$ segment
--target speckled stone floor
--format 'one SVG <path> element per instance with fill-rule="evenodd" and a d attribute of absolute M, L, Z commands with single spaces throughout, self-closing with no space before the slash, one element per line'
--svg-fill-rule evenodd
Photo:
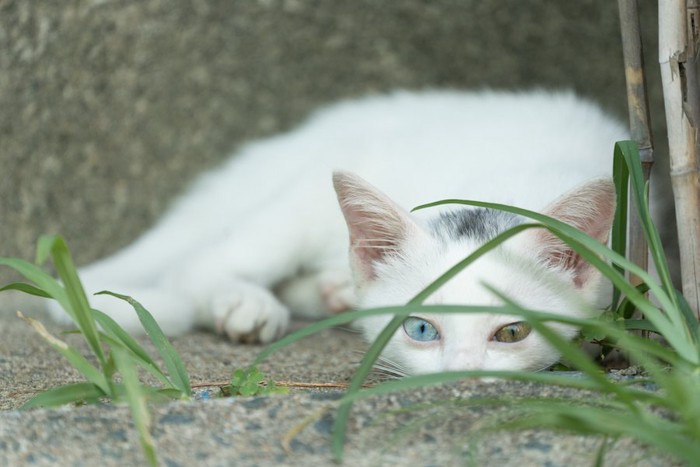
<path fill-rule="evenodd" d="M 345 455 L 346 465 L 417 465 L 580 466 L 592 465 L 602 439 L 544 431 L 496 432 L 486 430 L 517 408 L 517 398 L 529 396 L 582 397 L 579 392 L 533 384 L 513 382 L 479 383 L 467 381 L 366 399 L 354 404 Z M 14 316 L 17 308 L 44 321 L 35 304 L 24 302 L 11 293 L 0 296 L 0 421 L 0 465 L 143 465 L 145 461 L 127 407 L 108 404 L 22 411 L 16 409 L 32 395 L 44 389 L 80 380 L 79 376 L 23 322 Z M 335 406 L 342 393 L 340 389 L 293 389 L 286 396 L 218 398 L 153 405 L 153 433 L 162 465 L 253 466 L 278 465 L 333 465 L 330 439 Z M 293 345 L 269 359 L 260 368 L 268 376 L 280 382 L 347 383 L 364 345 L 357 334 L 342 330 L 329 330 Z M 217 383 L 229 378 L 232 370 L 250 363 L 261 347 L 235 345 L 208 333 L 193 333 L 172 340 L 185 362 L 193 383 Z M 628 440 L 619 440 L 607 450 L 606 466 L 676 466 L 675 460 L 659 455 Z M 498 395 L 505 402 L 494 405 L 483 402 Z M 80 347 L 79 336 L 65 336 L 66 340 Z M 52 333 L 60 330 L 47 321 Z"/>

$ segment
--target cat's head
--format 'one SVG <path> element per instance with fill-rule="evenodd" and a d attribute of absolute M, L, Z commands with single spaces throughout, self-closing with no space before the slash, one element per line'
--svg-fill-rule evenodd
<path fill-rule="evenodd" d="M 381 192 L 356 175 L 338 171 L 334 176 L 334 185 L 348 226 L 350 239 L 350 260 L 360 307 L 365 308 L 405 304 L 434 280 L 485 242 L 524 219 L 499 211 L 465 208 L 439 214 L 431 222 L 421 223 Z M 490 284 L 514 301 L 528 308 L 565 315 L 580 316 L 595 305 L 600 296 L 601 274 L 546 229 L 529 229 L 508 240 L 501 246 L 475 261 L 427 299 L 424 303 L 487 306 L 503 303 L 482 284 Z M 520 317 L 485 313 L 481 314 L 434 314 L 413 316 L 406 321 L 386 347 L 383 356 L 397 373 L 412 374 L 472 369 L 515 370 L 538 370 L 555 363 L 560 356 L 539 334 L 530 330 Z M 572 225 L 603 243 L 607 241 L 615 209 L 615 193 L 611 180 L 599 179 L 585 184 L 554 201 L 543 213 Z M 369 341 L 373 340 L 390 319 L 389 314 L 362 319 L 358 324 Z M 549 326 L 569 339 L 576 334 L 576 329 L 551 322 Z"/>

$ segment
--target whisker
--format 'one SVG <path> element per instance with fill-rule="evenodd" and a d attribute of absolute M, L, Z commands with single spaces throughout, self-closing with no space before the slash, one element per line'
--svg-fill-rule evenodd
<path fill-rule="evenodd" d="M 375 367 L 383 371 L 386 375 L 391 376 L 395 378 L 399 378 L 409 376 L 408 370 L 402 365 L 385 357 L 380 357 Z"/>
<path fill-rule="evenodd" d="M 373 371 L 378 375 L 394 379 L 409 376 L 410 372 L 402 365 L 385 357 L 380 355 L 378 359 L 373 366 Z M 355 350 L 356 353 L 364 355 L 363 351 Z M 359 367 L 360 361 L 356 361 L 354 365 Z"/>

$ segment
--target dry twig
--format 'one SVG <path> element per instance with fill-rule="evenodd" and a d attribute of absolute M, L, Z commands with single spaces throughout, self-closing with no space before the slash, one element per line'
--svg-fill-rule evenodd
<path fill-rule="evenodd" d="M 698 133 L 700 122 L 700 93 L 698 89 L 697 66 L 697 55 L 700 48 L 700 0 L 659 0 L 659 57 L 666 113 L 670 154 L 671 176 L 675 201 L 681 261 L 682 287 L 683 294 L 696 314 L 700 319 L 700 294 L 698 290 L 700 282 L 700 163 L 698 159 L 700 155 Z"/>

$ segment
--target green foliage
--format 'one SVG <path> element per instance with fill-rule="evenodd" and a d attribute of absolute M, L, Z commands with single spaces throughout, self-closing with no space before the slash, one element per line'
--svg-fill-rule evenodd
<path fill-rule="evenodd" d="M 77 325 L 77 331 L 85 340 L 99 365 L 94 365 L 77 350 L 48 332 L 41 322 L 18 313 L 47 343 L 66 358 L 85 378 L 86 382 L 65 385 L 42 392 L 25 403 L 23 408 L 50 407 L 68 404 L 92 403 L 104 400 L 128 403 L 146 459 L 150 465 L 157 465 L 157 456 L 154 441 L 150 433 L 151 419 L 147 402 L 191 398 L 192 390 L 188 374 L 180 357 L 150 313 L 137 301 L 131 297 L 107 291 L 98 292 L 125 301 L 131 305 L 164 364 L 165 372 L 140 344 L 107 315 L 99 310 L 91 309 L 65 241 L 59 236 L 45 236 L 38 243 L 36 264 L 14 258 L 0 258 L 0 265 L 11 267 L 25 277 L 29 283 L 13 283 L 0 288 L 0 292 L 7 290 L 14 290 L 41 297 L 57 300 Z M 241 369 L 234 371 L 230 385 L 221 389 L 225 395 L 257 396 L 288 393 L 287 388 L 277 386 L 274 381 L 266 379 L 256 367 Z M 157 388 L 142 384 L 137 376 L 139 368 L 157 379 L 162 385 Z M 59 275 L 59 281 L 42 270 L 41 266 L 50 256 Z"/>
<path fill-rule="evenodd" d="M 9 266 L 26 278 L 30 283 L 15 283 L 7 285 L 0 290 L 15 290 L 42 297 L 55 299 L 72 318 L 95 357 L 97 367 L 70 345 L 50 334 L 39 321 L 19 315 L 55 349 L 65 357 L 85 378 L 87 382 L 67 385 L 42 392 L 27 402 L 23 408 L 56 406 L 71 403 L 89 403 L 104 399 L 127 402 L 130 407 L 146 458 L 151 465 L 156 465 L 155 445 L 150 434 L 150 415 L 147 405 L 148 400 L 182 399 L 191 397 L 190 382 L 182 361 L 153 318 L 138 302 L 129 297 L 108 292 L 104 292 L 126 301 L 132 305 L 168 371 L 163 371 L 142 346 L 105 314 L 97 310 L 91 309 L 65 241 L 59 236 L 46 236 L 39 239 L 36 264 L 14 258 L 0 258 L 0 265 Z M 139 367 L 159 380 L 164 387 L 156 388 L 144 386 L 139 380 L 137 371 Z M 60 282 L 42 270 L 41 266 L 49 257 L 53 260 Z"/>
<path fill-rule="evenodd" d="M 265 396 L 273 394 L 284 394 L 288 393 L 288 388 L 277 386 L 275 382 L 271 380 L 266 380 L 263 374 L 254 366 L 244 369 L 236 369 L 233 373 L 230 385 L 221 388 L 222 394 L 226 396 Z"/>
<path fill-rule="evenodd" d="M 531 219 L 537 223 L 520 225 L 497 236 L 456 265 L 404 306 L 349 312 L 311 325 L 271 345 L 258 356 L 256 364 L 288 344 L 320 330 L 376 314 L 393 314 L 393 318 L 370 346 L 339 406 L 334 425 L 333 448 L 337 458 L 341 460 L 351 404 L 358 399 L 400 390 L 476 377 L 496 377 L 552 384 L 596 392 L 602 396 L 577 405 L 549 400 L 533 400 L 526 403 L 528 413 L 503 427 L 516 429 L 537 427 L 558 428 L 585 434 L 595 434 L 613 438 L 624 436 L 632 437 L 691 463 L 700 459 L 700 345 L 698 339 L 698 321 L 685 300 L 673 287 L 658 233 L 651 221 L 637 148 L 634 142 L 617 142 L 614 153 L 614 179 L 619 202 L 612 237 L 612 249 L 568 225 L 539 213 L 500 204 L 460 200 L 446 200 L 419 207 L 419 209 L 450 203 L 504 210 Z M 551 373 L 488 371 L 464 371 L 415 376 L 387 382 L 368 389 L 361 389 L 365 379 L 384 347 L 406 318 L 413 313 L 481 313 L 485 311 L 521 316 L 557 349 L 571 366 L 583 373 L 583 378 L 573 378 Z M 505 303 L 486 310 L 482 307 L 422 305 L 423 301 L 465 267 L 515 234 L 531 228 L 545 228 L 562 240 L 602 273 L 615 287 L 610 310 L 600 319 L 578 319 L 527 309 L 512 301 L 491 284 L 485 284 Z M 645 370 L 658 391 L 649 391 L 633 385 L 614 382 L 574 343 L 566 341 L 548 327 L 547 322 L 558 322 L 578 326 L 584 335 L 620 349 Z M 628 185 L 635 200 L 659 279 L 655 279 L 624 257 Z M 661 336 L 666 345 L 631 334 L 626 329 L 641 329 L 651 331 Z M 635 288 L 625 277 L 625 272 L 634 274 L 644 282 Z M 630 319 L 635 308 L 645 315 L 644 321 Z M 601 449 L 597 462 L 601 463 L 605 453 Z"/>

